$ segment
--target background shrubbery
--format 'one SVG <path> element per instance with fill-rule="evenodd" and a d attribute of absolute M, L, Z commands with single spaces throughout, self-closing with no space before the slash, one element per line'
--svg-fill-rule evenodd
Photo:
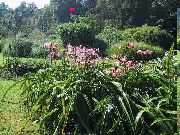
<path fill-rule="evenodd" d="M 30 57 L 32 52 L 32 46 L 34 45 L 33 41 L 22 38 L 14 40 L 11 41 L 13 42 L 11 42 L 4 47 L 3 51 L 4 55 L 16 57 Z"/>
<path fill-rule="evenodd" d="M 1 39 L 0 42 L 0 54 L 3 49 L 3 47 L 4 47 L 6 42 L 4 41 L 6 40 Z"/>
<path fill-rule="evenodd" d="M 111 45 L 117 43 L 121 41 L 136 42 L 143 42 L 150 45 L 157 46 L 161 47 L 165 49 L 169 49 L 173 43 L 173 39 L 171 35 L 164 30 L 157 26 L 150 26 L 144 25 L 140 27 L 133 28 L 129 28 L 124 30 L 120 30 L 116 28 L 109 25 L 106 25 L 102 31 L 102 32 L 97 35 L 96 37 L 101 40 L 102 40 L 109 45 Z"/>
<path fill-rule="evenodd" d="M 114 27 L 107 25 L 106 25 L 102 31 L 102 32 L 97 35 L 96 37 L 101 40 L 102 40 L 109 45 L 116 43 L 122 40 L 123 40 L 122 33 L 123 32 Z"/>
<path fill-rule="evenodd" d="M 180 38 L 177 38 L 177 49 L 180 50 Z"/>
<path fill-rule="evenodd" d="M 92 44 L 95 36 L 93 35 L 92 28 L 90 25 L 83 23 L 63 23 L 65 24 L 60 24 L 57 28 L 57 36 L 58 34 L 60 39 L 61 37 L 64 47 L 66 47 L 66 45 L 70 43 L 70 44 L 75 45 L 82 45 L 91 47 Z"/>
<path fill-rule="evenodd" d="M 173 42 L 173 37 L 168 33 L 164 30 L 163 31 L 160 27 L 156 26 L 152 26 L 142 25 L 144 26 L 134 28 L 130 28 L 123 31 L 123 39 L 126 40 L 134 40 L 138 42 L 143 42 L 147 44 L 163 47 L 164 49 L 168 49 L 172 46 Z"/>
<path fill-rule="evenodd" d="M 50 67 L 50 63 L 47 61 L 43 59 L 34 59 L 30 58 L 26 59 L 14 58 L 6 58 L 5 61 L 4 65 L 1 68 L 1 77 L 5 78 L 9 78 L 18 76 L 22 76 L 27 73 L 30 72 L 35 73 L 33 72 L 37 72 L 40 69 L 44 69 Z"/>
<path fill-rule="evenodd" d="M 110 46 L 107 50 L 107 54 L 108 56 L 117 55 L 123 56 L 126 55 L 129 59 L 134 60 L 146 60 L 144 61 L 154 59 L 160 57 L 158 58 L 162 58 L 164 56 L 164 52 L 166 52 L 162 48 L 149 45 L 145 44 L 141 42 L 135 42 L 136 47 L 131 49 L 128 48 L 128 46 L 129 42 L 123 41 L 122 41 L 118 43 Z M 154 52 L 150 55 L 146 55 L 142 56 L 138 54 L 137 53 L 138 50 L 150 50 Z"/>

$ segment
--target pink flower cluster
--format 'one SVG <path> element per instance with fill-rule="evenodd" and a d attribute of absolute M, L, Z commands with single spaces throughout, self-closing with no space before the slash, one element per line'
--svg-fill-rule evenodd
<path fill-rule="evenodd" d="M 58 44 L 48 43 L 44 43 L 44 46 L 43 47 L 49 50 L 56 50 L 58 48 Z"/>
<path fill-rule="evenodd" d="M 120 68 L 114 67 L 110 67 L 112 68 L 107 68 L 103 71 L 107 74 L 110 74 L 115 77 L 119 78 L 123 77 L 123 72 Z"/>
<path fill-rule="evenodd" d="M 135 43 L 130 43 L 128 47 L 128 48 L 132 49 L 137 47 L 136 46 Z"/>
<path fill-rule="evenodd" d="M 116 59 L 116 62 L 117 66 L 122 65 L 124 65 L 130 68 L 134 68 L 138 63 L 136 61 L 128 60 L 127 56 L 122 56 L 124 57 L 120 57 Z"/>
<path fill-rule="evenodd" d="M 144 55 L 150 55 L 154 52 L 150 50 L 141 51 L 143 50 L 139 50 L 138 49 L 137 54 Z"/>
<path fill-rule="evenodd" d="M 61 54 L 62 53 L 58 52 L 58 44 L 54 43 L 45 43 L 43 47 L 47 49 L 49 52 L 49 56 L 53 58 L 56 58 L 61 56 Z"/>
<path fill-rule="evenodd" d="M 74 47 L 72 45 L 68 44 L 67 47 L 67 55 L 71 57 L 75 58 L 75 62 L 77 62 L 81 64 L 91 63 L 92 65 L 95 61 L 95 59 L 99 58 L 98 52 L 99 54 L 99 49 L 95 49 L 91 48 L 92 49 L 87 49 L 87 48 L 81 45 Z"/>

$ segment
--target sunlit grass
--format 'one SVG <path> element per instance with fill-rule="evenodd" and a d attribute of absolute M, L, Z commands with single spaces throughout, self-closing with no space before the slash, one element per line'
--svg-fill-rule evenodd
<path fill-rule="evenodd" d="M 0 80 L 0 135 L 20 135 L 18 134 L 25 135 L 30 135 L 37 134 L 37 127 L 34 125 L 33 125 L 28 116 L 27 113 L 23 107 L 19 104 L 20 100 L 20 95 L 21 91 L 20 88 L 20 84 L 19 84 L 11 89 L 7 94 L 4 99 L 5 101 L 2 100 L 2 98 L 5 93 L 9 88 L 11 86 L 16 82 L 9 80 Z"/>

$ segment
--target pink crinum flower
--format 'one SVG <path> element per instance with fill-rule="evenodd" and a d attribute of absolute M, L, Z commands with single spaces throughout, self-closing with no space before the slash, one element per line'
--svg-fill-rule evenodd
<path fill-rule="evenodd" d="M 130 43 L 129 46 L 130 49 L 132 49 L 136 47 L 135 43 Z"/>
<path fill-rule="evenodd" d="M 74 47 L 72 45 L 68 44 L 67 47 L 67 55 L 71 57 L 74 57 L 75 58 L 75 62 L 77 62 L 81 64 L 87 64 L 85 63 L 92 64 L 95 62 L 95 59 L 99 58 L 98 52 L 99 54 L 99 49 L 94 49 L 92 48 L 88 49 L 85 47 L 81 45 Z"/>
<path fill-rule="evenodd" d="M 123 76 L 123 72 L 120 68 L 114 67 L 110 67 L 112 68 L 107 68 L 103 71 L 107 74 L 110 74 L 115 77 L 120 78 Z"/>
<path fill-rule="evenodd" d="M 58 44 L 54 43 L 44 43 L 43 47 L 47 49 L 49 53 L 49 57 L 52 58 L 56 58 L 61 56 L 61 54 L 62 53 L 58 52 Z"/>
<path fill-rule="evenodd" d="M 144 55 L 150 55 L 154 52 L 150 50 L 141 51 L 143 50 L 139 50 L 138 49 L 137 54 Z"/>
<path fill-rule="evenodd" d="M 125 56 L 115 59 L 116 64 L 117 66 L 122 65 L 123 65 L 130 68 L 134 68 L 137 64 L 137 62 L 135 61 L 128 60 L 127 56 Z"/>

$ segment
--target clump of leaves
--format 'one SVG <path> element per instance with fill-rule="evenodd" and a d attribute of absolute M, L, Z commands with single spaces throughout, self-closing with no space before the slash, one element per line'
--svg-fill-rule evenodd
<path fill-rule="evenodd" d="M 66 134 L 130 134 L 134 135 L 138 134 L 173 134 L 176 130 L 176 89 L 173 78 L 171 70 L 174 66 L 168 66 L 167 63 L 172 64 L 171 59 L 172 58 L 172 48 L 164 60 L 159 64 L 166 70 L 166 74 L 161 74 L 161 69 L 157 63 L 152 64 L 156 68 L 151 68 L 151 63 L 139 69 L 133 68 L 127 69 L 123 78 L 119 79 L 112 75 L 106 74 L 101 66 L 86 66 L 83 68 L 78 68 L 77 66 L 69 65 L 65 61 L 61 68 L 49 68 L 44 70 L 40 70 L 38 73 L 28 74 L 25 75 L 22 81 L 23 97 L 22 101 L 29 111 L 33 120 L 39 121 L 40 125 L 44 130 L 43 134 L 59 134 L 57 133 Z"/>

